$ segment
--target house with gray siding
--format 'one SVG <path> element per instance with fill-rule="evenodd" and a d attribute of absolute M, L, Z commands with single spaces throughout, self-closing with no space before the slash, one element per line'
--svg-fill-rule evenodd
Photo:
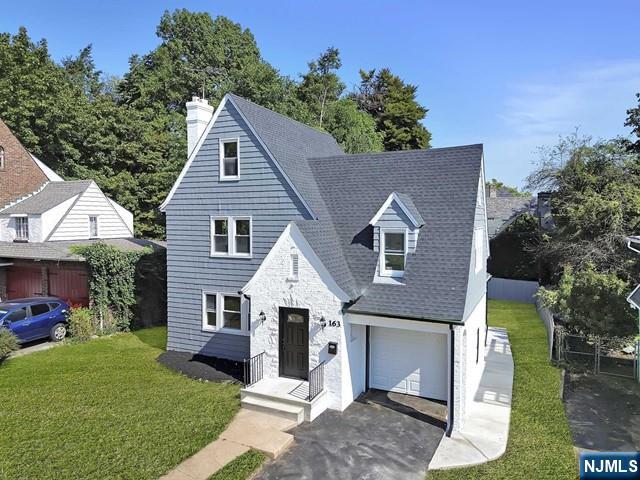
<path fill-rule="evenodd" d="M 364 391 L 377 389 L 441 400 L 448 405 L 448 432 L 463 426 L 466 406 L 473 398 L 483 371 L 486 330 L 486 263 L 488 247 L 482 144 L 426 150 L 346 155 L 331 136 L 229 93 L 215 109 L 197 96 L 187 104 L 188 157 L 184 167 L 161 208 L 167 216 L 168 349 L 245 362 L 246 385 L 241 394 L 243 407 L 273 411 L 299 421 L 312 420 L 328 408 L 342 411 Z"/>

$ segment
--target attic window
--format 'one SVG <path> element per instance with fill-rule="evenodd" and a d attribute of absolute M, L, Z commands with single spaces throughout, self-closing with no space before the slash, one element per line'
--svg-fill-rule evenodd
<path fill-rule="evenodd" d="M 220 181 L 229 180 L 238 180 L 240 177 L 239 138 L 229 139 L 220 140 Z"/>
<path fill-rule="evenodd" d="M 0 170 L 3 170 L 5 167 L 5 152 L 3 147 L 1 145 L 0 148 Z"/>
<path fill-rule="evenodd" d="M 404 275 L 407 248 L 407 234 L 406 230 L 396 229 L 384 229 L 381 231 L 380 266 L 380 276 L 401 277 Z"/>

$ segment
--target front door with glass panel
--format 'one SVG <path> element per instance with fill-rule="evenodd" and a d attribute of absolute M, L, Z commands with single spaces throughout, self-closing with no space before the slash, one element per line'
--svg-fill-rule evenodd
<path fill-rule="evenodd" d="M 309 341 L 309 311 L 305 309 L 285 308 L 279 308 L 280 328 L 279 334 L 280 338 L 280 375 L 286 377 L 299 378 L 307 381 L 308 373 Z"/>

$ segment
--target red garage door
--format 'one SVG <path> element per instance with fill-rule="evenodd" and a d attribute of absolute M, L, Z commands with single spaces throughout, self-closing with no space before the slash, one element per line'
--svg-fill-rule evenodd
<path fill-rule="evenodd" d="M 40 266 L 35 267 L 15 266 L 10 266 L 7 271 L 7 295 L 8 299 L 20 298 L 38 296 L 42 296 L 42 272 Z"/>
<path fill-rule="evenodd" d="M 82 265 L 74 265 L 66 266 L 49 267 L 49 293 L 50 295 L 59 297 L 71 304 L 78 305 L 88 306 L 89 302 L 88 279 L 86 268 Z"/>

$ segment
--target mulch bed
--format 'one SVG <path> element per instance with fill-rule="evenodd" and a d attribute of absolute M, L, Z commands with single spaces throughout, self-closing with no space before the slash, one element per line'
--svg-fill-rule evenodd
<path fill-rule="evenodd" d="M 227 382 L 239 384 L 243 384 L 243 363 L 231 360 L 192 354 L 184 352 L 167 351 L 161 354 L 157 359 L 160 363 L 193 379 L 215 382 Z"/>

